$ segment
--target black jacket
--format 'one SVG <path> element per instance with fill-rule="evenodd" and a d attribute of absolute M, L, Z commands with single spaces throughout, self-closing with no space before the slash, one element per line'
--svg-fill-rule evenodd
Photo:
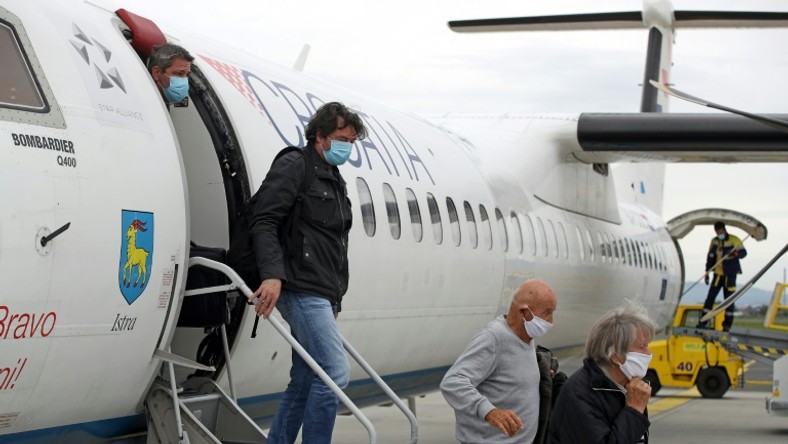
<path fill-rule="evenodd" d="M 271 167 L 256 196 L 250 211 L 250 230 L 254 243 L 254 250 L 261 279 L 278 278 L 282 280 L 284 289 L 306 293 L 328 299 L 340 310 L 342 298 L 347 289 L 349 276 L 347 255 L 348 235 L 352 222 L 351 208 L 344 180 L 336 167 L 328 167 L 312 146 L 307 146 L 302 153 L 290 152 L 277 159 Z M 295 204 L 305 173 L 303 156 L 309 156 L 314 169 L 314 177 L 303 198 L 300 221 L 293 221 L 296 232 L 292 242 L 283 232 Z"/>
<path fill-rule="evenodd" d="M 647 443 L 649 422 L 647 416 L 625 405 L 625 395 L 603 372 L 591 358 L 585 358 L 583 367 L 569 377 L 562 387 L 550 419 L 547 443 L 596 444 L 608 443 L 624 444 Z"/>

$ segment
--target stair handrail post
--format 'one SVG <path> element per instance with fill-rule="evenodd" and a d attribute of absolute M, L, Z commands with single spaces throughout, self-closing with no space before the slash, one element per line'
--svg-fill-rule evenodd
<path fill-rule="evenodd" d="M 418 424 L 414 414 L 404 403 L 398 396 L 367 362 L 344 337 L 340 335 L 344 347 L 348 352 L 372 379 L 405 415 L 409 422 L 411 427 L 410 444 L 416 444 L 418 441 Z"/>
<path fill-rule="evenodd" d="M 182 444 L 189 442 L 188 435 L 184 429 L 180 412 L 180 400 L 177 391 L 177 387 L 175 378 L 174 365 L 172 361 L 167 361 L 168 373 L 169 371 L 170 386 L 174 407 L 174 412 L 176 421 L 176 425 L 179 435 L 179 442 Z M 169 345 L 167 352 L 171 352 Z"/>
<path fill-rule="evenodd" d="M 376 444 L 377 440 L 375 428 L 368 419 L 346 394 L 342 391 L 330 377 L 282 324 L 276 317 L 272 315 L 267 318 L 269 322 L 280 335 L 282 336 L 310 367 L 315 373 L 353 414 L 362 424 L 367 429 L 370 439 L 370 444 Z M 230 289 L 238 288 L 247 298 L 253 294 L 253 292 L 233 269 L 225 264 L 207 259 L 202 257 L 191 257 L 189 260 L 189 266 L 198 265 L 213 269 L 224 273 L 232 282 Z"/>
<path fill-rule="evenodd" d="M 223 347 L 225 357 L 228 380 L 228 383 L 230 391 L 230 395 L 233 401 L 237 404 L 237 397 L 235 389 L 234 382 L 231 369 L 230 360 L 230 356 L 229 347 L 226 328 L 223 322 L 220 328 Z"/>

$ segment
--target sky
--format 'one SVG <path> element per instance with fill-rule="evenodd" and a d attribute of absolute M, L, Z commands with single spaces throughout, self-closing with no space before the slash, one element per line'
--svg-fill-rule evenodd
<path fill-rule="evenodd" d="M 292 66 L 305 43 L 312 46 L 304 71 L 402 110 L 424 115 L 448 111 L 489 112 L 638 112 L 648 31 L 556 32 L 481 34 L 460 34 L 449 31 L 446 21 L 463 19 L 641 10 L 640 0 L 561 1 L 395 0 L 345 0 L 338 2 L 311 0 L 280 1 L 240 0 L 169 2 L 158 0 L 94 0 L 109 7 L 122 7 L 168 26 L 199 29 L 209 35 L 286 66 Z M 737 29 L 719 30 L 677 30 L 671 80 L 678 89 L 713 102 L 756 113 L 788 113 L 788 30 Z M 689 210 L 712 207 L 728 208 L 751 215 L 765 224 L 769 234 L 766 242 L 744 241 L 750 255 L 742 263 L 744 270 L 738 282 L 745 283 L 788 242 L 788 164 L 673 164 L 667 168 L 663 214 L 666 221 Z M 714 233 L 711 227 L 701 226 L 679 242 L 684 253 L 688 282 L 701 278 L 708 244 Z M 787 1 L 673 1 L 675 10 L 739 10 L 788 12 Z M 755 286 L 771 291 L 775 282 L 784 280 L 788 258 L 781 259 Z M 669 110 L 673 112 L 715 112 L 708 108 L 673 100 Z M 745 234 L 734 229 L 730 231 L 744 239 Z"/>

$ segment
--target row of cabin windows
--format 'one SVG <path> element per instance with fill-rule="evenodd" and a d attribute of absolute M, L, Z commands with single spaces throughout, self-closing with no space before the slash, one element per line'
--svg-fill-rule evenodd
<path fill-rule="evenodd" d="M 570 250 L 566 232 L 562 222 L 544 221 L 537 216 L 534 223 L 528 215 L 521 216 L 512 210 L 508 215 L 511 235 L 503 213 L 496 207 L 494 211 L 501 250 L 535 255 L 568 259 Z M 597 253 L 602 263 L 618 264 L 667 271 L 670 256 L 661 244 L 651 244 L 597 231 L 595 240 L 587 227 L 581 232 L 580 226 L 575 226 L 581 261 L 596 261 Z M 465 200 L 462 206 L 468 240 L 472 248 L 483 248 L 489 250 L 493 248 L 492 222 L 484 205 L 478 205 L 478 224 L 473 206 Z M 376 234 L 377 224 L 373 201 L 369 187 L 363 178 L 358 177 L 356 181 L 364 230 L 370 238 Z M 402 219 L 400 215 L 397 197 L 392 187 L 387 183 L 383 183 L 383 193 L 389 230 L 393 239 L 400 239 L 402 232 Z M 423 242 L 425 228 L 419 202 L 413 190 L 406 187 L 405 192 L 413 237 L 416 242 Z M 427 193 L 426 197 L 433 240 L 439 246 L 444 240 L 442 218 L 438 201 L 432 193 Z M 462 241 L 461 216 L 452 198 L 447 196 L 445 202 L 452 242 L 456 246 L 460 246 Z"/>

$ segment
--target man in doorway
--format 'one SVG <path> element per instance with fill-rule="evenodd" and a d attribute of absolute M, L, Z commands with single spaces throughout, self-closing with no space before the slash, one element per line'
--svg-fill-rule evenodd
<path fill-rule="evenodd" d="M 158 87 L 165 102 L 168 105 L 181 102 L 188 96 L 189 90 L 189 86 L 188 77 L 191 72 L 191 63 L 194 59 L 188 51 L 182 47 L 174 44 L 166 43 L 154 47 L 148 59 L 148 68 L 151 76 Z"/>
<path fill-rule="evenodd" d="M 710 282 L 709 272 L 713 273 L 711 283 L 703 309 L 703 315 L 710 313 L 721 288 L 725 299 L 731 296 L 736 290 L 736 276 L 741 273 L 740 259 L 746 257 L 747 252 L 739 238 L 727 232 L 725 225 L 722 221 L 718 221 L 713 225 L 716 235 L 711 241 L 707 257 L 704 279 L 707 286 Z M 734 311 L 734 304 L 726 308 L 725 316 L 722 327 L 724 331 L 729 331 L 733 323 Z M 698 323 L 698 328 L 707 328 L 707 322 Z"/>

